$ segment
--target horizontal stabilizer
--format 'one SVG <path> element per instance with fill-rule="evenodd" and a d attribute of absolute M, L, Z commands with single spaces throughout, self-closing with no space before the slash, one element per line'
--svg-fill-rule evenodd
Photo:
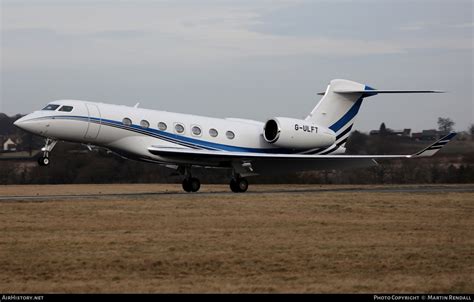
<path fill-rule="evenodd" d="M 348 94 L 361 93 L 365 95 L 363 96 L 370 96 L 375 95 L 380 93 L 391 94 L 395 94 L 416 93 L 445 93 L 445 91 L 433 90 L 335 90 L 332 92 L 340 94 Z M 326 92 L 321 92 L 317 94 L 320 95 L 324 95 L 325 93 Z"/>
<path fill-rule="evenodd" d="M 444 91 L 432 90 L 334 90 L 335 93 L 444 93 Z"/>

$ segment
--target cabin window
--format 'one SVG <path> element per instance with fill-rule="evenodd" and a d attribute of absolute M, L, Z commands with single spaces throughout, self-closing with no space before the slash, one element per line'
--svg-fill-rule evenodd
<path fill-rule="evenodd" d="M 178 133 L 183 133 L 184 131 L 185 130 L 183 125 L 178 123 L 176 124 L 175 125 L 175 131 Z"/>
<path fill-rule="evenodd" d="M 74 109 L 73 108 L 72 106 L 65 106 L 67 105 L 63 106 L 57 111 L 66 112 L 70 112 Z"/>
<path fill-rule="evenodd" d="M 141 127 L 147 129 L 145 128 L 149 128 L 150 125 L 148 121 L 144 120 L 142 120 L 141 119 L 140 124 Z"/>
<path fill-rule="evenodd" d="M 47 105 L 47 106 L 42 109 L 42 110 L 46 110 L 55 111 L 58 107 L 59 109 L 60 105 L 50 104 Z"/>
<path fill-rule="evenodd" d="M 226 133 L 226 137 L 229 139 L 234 139 L 235 135 L 234 132 L 230 131 L 227 131 Z"/>
<path fill-rule="evenodd" d="M 200 136 L 202 131 L 201 132 L 201 128 L 198 126 L 193 126 L 192 129 L 192 134 L 196 136 Z"/>
<path fill-rule="evenodd" d="M 127 126 L 131 126 L 132 124 L 132 122 L 130 118 L 124 118 L 122 121 L 123 124 Z"/>
<path fill-rule="evenodd" d="M 158 125 L 158 129 L 164 131 L 168 128 L 167 127 L 166 123 L 162 122 L 159 122 Z"/>
<path fill-rule="evenodd" d="M 209 130 L 209 135 L 212 137 L 217 137 L 218 135 L 218 131 L 216 129 L 212 128 Z"/>

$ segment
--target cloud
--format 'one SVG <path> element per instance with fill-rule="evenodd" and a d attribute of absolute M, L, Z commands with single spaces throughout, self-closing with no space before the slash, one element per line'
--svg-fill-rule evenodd
<path fill-rule="evenodd" d="M 107 30 L 103 31 L 98 31 L 88 35 L 90 38 L 105 39 L 135 39 L 143 37 L 151 34 L 151 32 L 142 30 Z"/>
<path fill-rule="evenodd" d="M 398 26 L 396 30 L 405 31 L 419 31 L 423 30 L 430 31 L 438 31 L 444 29 L 468 29 L 468 30 L 474 27 L 474 23 L 472 22 L 460 23 L 454 24 L 436 23 L 432 23 L 418 22 L 413 24 L 407 25 Z"/>
<path fill-rule="evenodd" d="M 427 119 L 439 116 L 451 116 L 461 126 L 472 120 L 472 92 L 472 1 L 430 1 L 430 6 L 424 1 L 249 1 L 102 1 L 16 0 L 2 2 L 2 100 L 9 103 L 9 113 L 27 112 L 52 99 L 70 97 L 127 104 L 139 97 L 144 107 L 191 112 L 195 114 L 230 115 L 262 119 L 282 112 L 289 116 L 304 116 L 315 102 L 313 93 L 320 90 L 330 78 L 347 78 L 388 89 L 446 89 L 454 93 L 438 96 L 423 96 L 396 98 L 385 96 L 378 102 L 369 102 L 361 115 L 360 125 L 371 127 L 385 120 L 397 128 L 407 124 L 421 128 L 430 123 Z M 392 112 L 398 112 L 402 102 L 411 109 L 400 119 Z M 427 118 L 422 121 L 419 111 Z"/>
<path fill-rule="evenodd" d="M 3 32 L 3 55 L 6 59 L 4 67 L 9 69 L 20 68 L 77 64 L 136 64 L 140 62 L 146 62 L 150 64 L 179 64 L 185 62 L 210 62 L 253 56 L 322 55 L 344 55 L 351 56 L 403 52 L 402 48 L 387 41 L 369 41 L 345 38 L 283 36 L 253 31 L 251 26 L 256 24 L 263 9 L 257 4 L 254 8 L 250 5 L 191 6 L 170 4 L 136 5 L 128 3 L 109 5 L 80 4 L 71 6 L 62 5 L 36 6 L 14 6 L 6 8 Z"/>
<path fill-rule="evenodd" d="M 473 28 L 474 26 L 474 22 L 469 22 L 471 23 L 467 23 L 453 24 L 448 26 L 448 27 L 455 28 Z"/>
<path fill-rule="evenodd" d="M 407 25 L 403 26 L 399 26 L 397 29 L 401 31 L 419 31 L 423 29 L 425 27 L 422 25 Z"/>
<path fill-rule="evenodd" d="M 115 3 L 90 1 L 65 4 L 52 2 L 47 5 L 6 5 L 4 10 L 3 43 L 4 68 L 39 68 L 43 66 L 61 66 L 90 64 L 109 65 L 158 64 L 214 64 L 221 61 L 250 57 L 298 56 L 302 55 L 351 57 L 390 54 L 402 54 L 413 50 L 440 49 L 472 49 L 471 36 L 453 35 L 439 36 L 428 21 L 408 21 L 418 16 L 416 7 L 410 11 L 414 16 L 404 15 L 401 21 L 392 17 L 383 4 L 381 14 L 369 14 L 369 18 L 359 18 L 368 13 L 357 5 L 339 2 L 335 4 L 328 2 L 304 3 L 289 1 L 280 1 L 271 5 L 267 1 L 244 2 L 205 2 L 197 4 L 193 2 L 121 2 Z M 468 22 L 450 26 L 461 29 L 473 25 Z M 358 14 L 357 23 L 346 14 Z M 345 13 L 340 13 L 341 8 L 353 8 Z M 371 39 L 380 32 L 387 34 Z M 382 18 L 386 21 L 371 26 Z M 418 31 L 424 31 L 423 37 L 419 37 Z M 339 13 L 331 14 L 336 9 Z"/>

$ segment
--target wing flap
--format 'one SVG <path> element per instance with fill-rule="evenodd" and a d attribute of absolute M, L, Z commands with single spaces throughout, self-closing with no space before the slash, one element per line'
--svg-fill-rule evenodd
<path fill-rule="evenodd" d="M 152 154 L 160 156 L 173 156 L 196 158 L 234 159 L 261 159 L 284 160 L 307 160 L 314 159 L 312 160 L 325 159 L 352 159 L 356 158 L 365 159 L 381 158 L 385 159 L 398 158 L 404 158 L 411 157 L 411 155 L 316 155 L 294 154 L 283 154 L 265 153 L 243 152 L 220 151 L 214 150 L 200 150 L 194 149 L 174 148 L 154 146 L 148 148 L 149 152 Z"/>

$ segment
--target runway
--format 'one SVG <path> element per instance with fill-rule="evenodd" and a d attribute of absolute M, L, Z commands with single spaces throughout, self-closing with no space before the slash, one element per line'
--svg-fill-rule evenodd
<path fill-rule="evenodd" d="M 341 187 L 337 186 L 333 187 L 326 185 L 321 188 L 316 185 L 310 189 L 308 184 L 300 188 L 286 189 L 295 185 L 285 185 L 271 186 L 271 189 L 266 188 L 266 185 L 256 185 L 256 190 L 251 187 L 248 192 L 242 193 L 246 195 L 277 194 L 293 194 L 326 193 L 334 192 L 335 193 L 456 193 L 474 193 L 474 184 L 469 184 L 465 185 L 410 185 L 406 186 L 394 185 L 379 186 Z M 0 201 L 38 201 L 59 200 L 82 199 L 107 199 L 126 198 L 135 197 L 133 198 L 146 197 L 172 196 L 195 195 L 204 197 L 207 196 L 223 196 L 230 195 L 232 196 L 236 194 L 227 190 L 227 186 L 223 185 L 212 185 L 212 190 L 195 193 L 188 193 L 182 192 L 179 184 L 176 183 L 174 191 L 148 192 L 119 193 L 59 194 L 16 195 L 0 195 Z M 203 187 L 207 186 L 204 183 Z"/>
<path fill-rule="evenodd" d="M 122 292 L 136 293 L 269 292 L 293 293 L 316 292 L 326 293 L 345 292 L 436 292 L 441 293 L 472 292 L 474 281 L 473 259 L 474 227 L 474 184 L 454 185 L 252 185 L 247 193 L 231 193 L 227 185 L 202 185 L 200 193 L 182 193 L 180 184 L 84 184 L 80 185 L 26 185 L 0 186 L 0 242 L 1 258 L 0 291 L 14 293 L 61 292 L 107 293 Z"/>

